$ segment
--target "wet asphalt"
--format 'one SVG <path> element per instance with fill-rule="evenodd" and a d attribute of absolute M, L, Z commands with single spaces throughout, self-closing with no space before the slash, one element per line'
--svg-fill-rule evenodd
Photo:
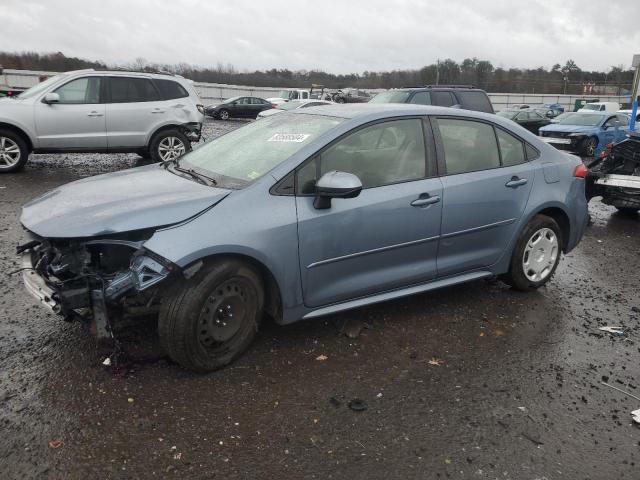
<path fill-rule="evenodd" d="M 0 479 L 128 479 L 147 478 L 308 479 L 635 479 L 640 478 L 640 428 L 633 423 L 630 412 L 640 408 L 640 401 L 604 385 L 603 381 L 640 398 L 640 216 L 623 216 L 596 200 L 590 205 L 593 222 L 581 244 L 561 261 L 558 271 L 548 286 L 528 295 L 511 290 L 500 282 L 476 282 L 285 327 L 265 324 L 252 348 L 234 365 L 205 377 L 186 372 L 166 359 L 153 334 L 142 332 L 126 341 L 127 362 L 118 372 L 101 364 L 110 350 L 97 346 L 81 325 L 66 323 L 41 308 L 24 292 L 19 275 L 6 275 L 20 266 L 14 252 L 22 231 L 18 219 L 22 203 L 56 186 L 81 177 L 133 167 L 140 163 L 137 155 L 35 155 L 23 173 L 0 176 Z M 242 123 L 208 121 L 206 135 L 211 138 Z M 616 337 L 597 329 L 607 325 L 620 326 L 626 334 Z"/>

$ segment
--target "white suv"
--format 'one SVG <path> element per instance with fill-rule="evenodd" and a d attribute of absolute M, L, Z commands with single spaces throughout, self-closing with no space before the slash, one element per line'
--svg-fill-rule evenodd
<path fill-rule="evenodd" d="M 0 99 L 0 173 L 16 171 L 24 166 L 30 153 L 57 153 L 90 152 L 95 153 L 134 152 L 156 161 L 172 160 L 191 150 L 191 142 L 199 141 L 204 117 L 204 109 L 192 85 L 185 79 L 177 75 L 115 71 L 80 70 L 59 74 L 27 90 L 17 97 Z"/>

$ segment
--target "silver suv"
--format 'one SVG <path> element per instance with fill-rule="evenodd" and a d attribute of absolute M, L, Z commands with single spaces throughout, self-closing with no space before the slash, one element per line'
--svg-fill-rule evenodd
<path fill-rule="evenodd" d="M 156 161 L 172 160 L 191 150 L 191 143 L 200 139 L 204 110 L 192 85 L 185 79 L 177 75 L 118 71 L 79 70 L 59 74 L 27 90 L 17 97 L 0 99 L 0 173 L 15 172 L 24 166 L 30 153 L 61 153 L 84 152 L 100 153 L 133 152 Z"/>

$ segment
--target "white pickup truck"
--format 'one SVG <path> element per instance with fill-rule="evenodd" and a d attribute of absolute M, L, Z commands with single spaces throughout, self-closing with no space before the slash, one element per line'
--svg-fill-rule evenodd
<path fill-rule="evenodd" d="M 272 97 L 265 99 L 276 106 L 286 102 L 295 100 L 300 101 L 315 99 L 322 100 L 324 96 L 325 88 L 323 85 L 319 85 L 313 84 L 310 90 L 300 89 L 285 89 L 280 91 L 277 97 Z"/>

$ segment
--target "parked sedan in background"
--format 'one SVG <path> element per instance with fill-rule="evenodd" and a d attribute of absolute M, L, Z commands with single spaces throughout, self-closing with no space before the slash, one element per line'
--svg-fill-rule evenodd
<path fill-rule="evenodd" d="M 106 339 L 121 332 L 130 312 L 157 314 L 159 340 L 171 359 L 199 373 L 219 369 L 239 357 L 251 344 L 265 315 L 284 325 L 465 282 L 498 276 L 517 290 L 530 291 L 545 285 L 553 275 L 563 253 L 570 252 L 580 241 L 588 220 L 585 187 L 586 168 L 577 157 L 562 154 L 501 117 L 466 110 L 410 105 L 335 105 L 293 110 L 251 123 L 217 138 L 177 160 L 84 179 L 57 188 L 23 206 L 21 221 L 27 237 L 17 251 L 22 255 L 24 286 L 45 306 L 68 319 L 92 324 Z"/>
<path fill-rule="evenodd" d="M 269 109 L 263 111 L 258 114 L 258 118 L 262 118 L 276 114 L 281 113 L 285 111 L 311 107 L 315 106 L 330 105 L 334 103 L 329 101 L 321 100 L 304 100 L 300 101 L 291 101 L 278 105 L 274 108 Z"/>
<path fill-rule="evenodd" d="M 273 104 L 261 98 L 255 97 L 232 97 L 217 105 L 213 105 L 206 107 L 205 112 L 208 116 L 221 119 L 226 120 L 232 117 L 243 118 L 256 118 L 259 113 L 265 110 L 276 107 Z"/>
<path fill-rule="evenodd" d="M 557 148 L 578 153 L 583 156 L 592 157 L 596 152 L 598 146 L 604 146 L 610 143 L 615 143 L 624 139 L 628 130 L 629 122 L 629 116 L 623 114 L 606 112 L 597 112 L 579 112 L 565 113 L 558 117 L 559 121 L 540 128 L 539 133 L 543 140 Z"/>
<path fill-rule="evenodd" d="M 550 123 L 550 120 L 533 109 L 529 109 L 520 110 L 518 109 L 508 110 L 502 110 L 496 114 L 502 117 L 507 118 L 517 123 L 531 132 L 537 135 L 540 128 Z"/>

